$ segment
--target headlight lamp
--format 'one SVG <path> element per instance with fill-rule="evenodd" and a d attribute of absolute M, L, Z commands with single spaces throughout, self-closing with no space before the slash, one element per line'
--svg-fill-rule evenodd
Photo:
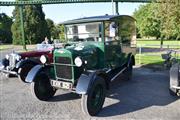
<path fill-rule="evenodd" d="M 80 57 L 76 57 L 74 61 L 74 62 L 77 67 L 81 67 L 83 63 Z"/>
<path fill-rule="evenodd" d="M 45 55 L 42 55 L 40 58 L 41 63 L 45 64 L 47 61 L 47 59 Z"/>
<path fill-rule="evenodd" d="M 19 60 L 20 62 L 21 56 L 17 54 L 15 57 L 15 58 L 18 62 Z"/>
<path fill-rule="evenodd" d="M 8 60 L 9 59 L 9 55 L 8 54 L 4 57 Z"/>

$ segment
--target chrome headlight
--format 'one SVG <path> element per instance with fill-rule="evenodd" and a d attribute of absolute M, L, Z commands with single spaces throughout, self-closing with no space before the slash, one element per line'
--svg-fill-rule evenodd
<path fill-rule="evenodd" d="M 20 55 L 16 54 L 15 57 L 16 60 L 19 61 L 20 61 L 21 57 Z"/>
<path fill-rule="evenodd" d="M 5 57 L 8 61 L 9 59 L 9 55 L 7 53 Z"/>
<path fill-rule="evenodd" d="M 74 62 L 77 67 L 81 67 L 83 63 L 80 57 L 76 57 L 74 61 Z"/>
<path fill-rule="evenodd" d="M 45 64 L 47 61 L 47 59 L 45 55 L 41 55 L 40 59 L 41 63 Z"/>

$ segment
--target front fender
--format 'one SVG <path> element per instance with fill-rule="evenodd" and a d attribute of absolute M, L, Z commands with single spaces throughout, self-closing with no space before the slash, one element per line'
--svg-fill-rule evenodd
<path fill-rule="evenodd" d="M 133 54 L 131 53 L 129 54 L 128 55 L 128 61 L 127 66 L 131 65 L 129 64 L 135 65 L 135 59 Z"/>
<path fill-rule="evenodd" d="M 97 80 L 96 77 L 99 76 L 103 78 L 105 80 L 106 84 L 106 89 L 110 88 L 109 87 L 109 80 L 105 75 L 104 77 L 105 73 L 106 72 L 99 70 L 95 71 L 87 71 L 82 74 L 81 75 L 78 81 L 76 88 L 76 93 L 79 94 L 87 94 L 91 88 L 95 80 Z"/>
<path fill-rule="evenodd" d="M 24 60 L 24 59 L 20 61 L 16 64 L 16 69 L 18 69 L 24 65 L 25 64 L 29 63 L 30 64 L 36 65 L 39 64 L 31 60 L 27 59 Z"/>
<path fill-rule="evenodd" d="M 35 79 L 37 75 L 44 67 L 43 65 L 37 65 L 33 67 L 29 72 L 27 76 L 25 81 L 29 83 L 33 82 Z"/>
<path fill-rule="evenodd" d="M 5 58 L 1 60 L 1 66 L 7 67 L 8 65 L 9 67 L 9 60 Z"/>
<path fill-rule="evenodd" d="M 91 84 L 93 81 L 95 77 L 96 73 L 94 72 L 85 72 L 87 73 L 83 73 L 80 77 L 77 84 L 76 89 L 76 93 L 79 94 L 87 94 L 89 87 L 90 89 Z"/>

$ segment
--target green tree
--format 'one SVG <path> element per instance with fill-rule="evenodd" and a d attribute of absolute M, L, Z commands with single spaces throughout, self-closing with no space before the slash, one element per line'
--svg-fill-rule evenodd
<path fill-rule="evenodd" d="M 141 35 L 139 36 L 152 37 L 156 37 L 157 39 L 159 38 L 161 34 L 160 29 L 160 25 L 161 21 L 155 17 L 157 10 L 156 12 L 157 6 L 158 5 L 151 3 L 150 4 L 142 5 L 140 6 L 138 10 L 135 11 L 133 16 L 134 16 L 137 21 L 137 28 L 139 33 L 137 33 Z"/>
<path fill-rule="evenodd" d="M 28 6 L 29 5 L 25 6 L 24 5 L 23 12 L 24 23 L 25 35 L 26 42 L 27 44 L 31 44 L 40 43 L 43 39 L 44 41 L 45 36 L 50 37 L 50 33 L 45 19 L 45 15 L 42 10 L 42 5 L 34 5 Z M 24 43 L 22 41 L 21 28 L 20 19 L 19 8 L 17 7 L 16 6 L 14 12 L 13 10 L 13 15 L 14 19 L 15 19 L 13 24 L 11 30 L 13 34 L 13 43 L 16 44 L 20 44 Z"/>
<path fill-rule="evenodd" d="M 158 10 L 157 8 L 158 13 L 156 17 L 160 19 L 162 22 L 161 26 L 162 26 L 161 30 L 162 36 L 166 38 L 167 39 L 180 39 L 180 1 L 178 0 L 157 0 L 163 4 L 158 4 Z"/>
<path fill-rule="evenodd" d="M 47 20 L 46 18 L 46 21 L 48 26 L 48 30 L 49 28 L 51 38 L 56 39 L 60 38 L 59 37 L 59 32 L 60 32 L 56 25 L 54 24 L 53 20 L 52 20 L 48 18 Z"/>
<path fill-rule="evenodd" d="M 68 42 L 66 41 L 65 40 L 64 29 L 65 31 L 64 25 L 60 24 L 56 26 L 59 31 L 59 34 L 60 42 Z"/>
<path fill-rule="evenodd" d="M 4 42 L 5 43 L 11 43 L 12 41 L 12 39 L 11 26 L 13 22 L 12 23 L 12 18 L 11 18 L 4 13 L 0 13 L 0 41 Z"/>

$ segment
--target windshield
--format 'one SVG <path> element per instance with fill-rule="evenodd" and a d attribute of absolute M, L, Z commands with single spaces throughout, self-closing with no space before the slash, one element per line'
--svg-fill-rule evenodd
<path fill-rule="evenodd" d="M 99 22 L 95 22 L 97 23 L 89 23 L 81 24 L 67 25 L 66 28 L 67 32 L 66 30 L 67 34 L 66 32 L 67 38 L 68 40 L 73 42 L 80 41 L 101 41 L 101 23 Z"/>
<path fill-rule="evenodd" d="M 52 50 L 54 48 L 53 44 L 37 44 L 37 50 L 47 51 L 48 50 Z"/>

